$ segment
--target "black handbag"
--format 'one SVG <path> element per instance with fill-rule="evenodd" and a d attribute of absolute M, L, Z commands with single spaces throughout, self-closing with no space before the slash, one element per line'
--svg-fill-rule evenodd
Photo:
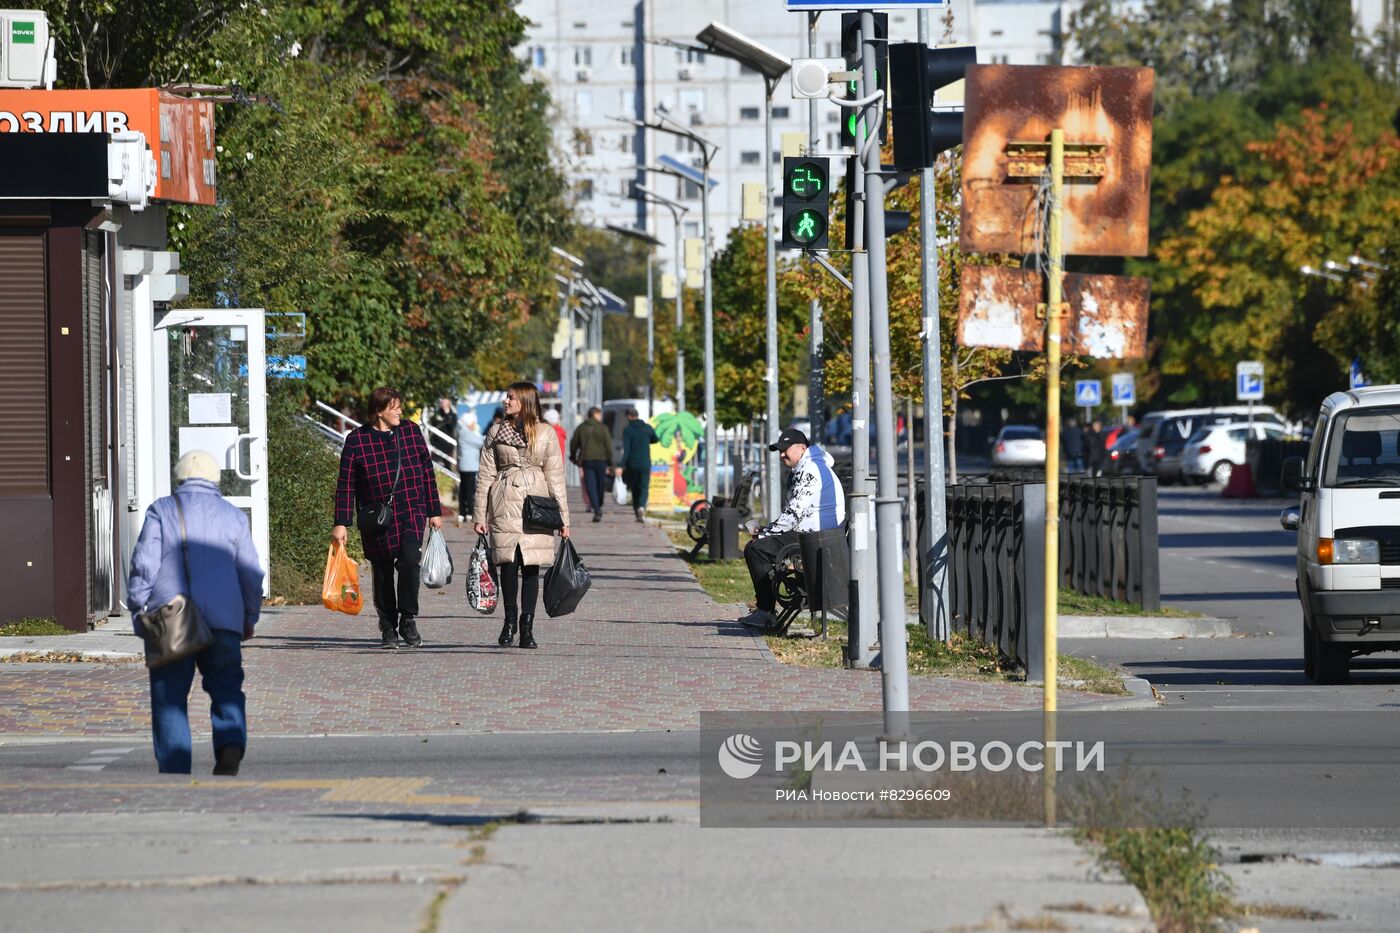
<path fill-rule="evenodd" d="M 402 467 L 403 454 L 400 452 L 397 466 L 389 497 L 386 501 L 377 505 L 368 504 L 359 506 L 357 513 L 357 526 L 362 535 L 378 534 L 388 528 L 392 521 L 393 512 L 392 508 Z M 397 435 L 395 441 L 397 451 Z"/>
<path fill-rule="evenodd" d="M 523 530 L 528 533 L 552 533 L 562 529 L 564 525 L 559 504 L 553 496 L 526 495 L 522 517 Z"/>
<path fill-rule="evenodd" d="M 153 612 L 138 614 L 145 648 L 145 663 L 148 668 L 156 668 L 195 655 L 214 641 L 213 632 L 200 614 L 192 596 L 192 578 L 189 571 L 187 537 L 183 508 L 177 494 L 174 498 L 179 517 L 182 561 L 189 594 L 179 594 Z"/>

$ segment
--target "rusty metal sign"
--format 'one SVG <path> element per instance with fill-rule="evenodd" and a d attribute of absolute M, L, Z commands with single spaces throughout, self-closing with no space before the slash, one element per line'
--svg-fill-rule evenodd
<path fill-rule="evenodd" d="M 1066 255 L 1138 256 L 1147 254 L 1154 72 L 1146 68 L 976 65 L 967 67 L 962 187 L 961 244 L 963 251 L 1025 255 L 1043 247 L 1038 224 L 1036 169 L 1048 165 L 1048 139 L 1052 128 L 1064 129 L 1066 142 L 1066 190 L 1064 210 L 1064 242 Z"/>
<path fill-rule="evenodd" d="M 1037 352 L 1044 350 L 1045 334 L 1044 278 L 1033 269 L 966 265 L 962 266 L 958 338 L 961 346 L 977 346 Z M 1062 331 L 1062 353 L 1104 359 L 1140 358 L 1146 355 L 1146 333 L 1150 286 L 1146 278 L 1066 273 L 1064 283 L 1066 305 Z"/>

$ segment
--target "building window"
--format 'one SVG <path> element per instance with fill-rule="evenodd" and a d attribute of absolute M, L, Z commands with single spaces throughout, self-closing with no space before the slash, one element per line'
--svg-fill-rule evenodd
<path fill-rule="evenodd" d="M 684 61 L 688 64 L 705 64 L 705 52 L 691 49 L 686 49 L 684 53 Z"/>
<path fill-rule="evenodd" d="M 700 236 L 701 230 L 701 225 L 697 222 L 692 222 L 688 221 L 684 223 L 684 236 L 688 238 L 695 238 Z"/>
<path fill-rule="evenodd" d="M 772 160 L 773 164 L 781 164 L 782 158 L 781 150 L 774 150 L 772 153 Z"/>
<path fill-rule="evenodd" d="M 760 109 L 757 107 L 744 107 L 740 109 L 740 119 L 745 120 L 757 120 L 760 116 Z"/>
<path fill-rule="evenodd" d="M 684 89 L 678 93 L 678 105 L 680 110 L 691 112 L 703 111 L 705 106 L 705 92 L 701 89 Z"/>
<path fill-rule="evenodd" d="M 588 28 L 586 22 L 580 21 L 573 22 L 573 28 L 579 30 Z"/>
<path fill-rule="evenodd" d="M 826 122 L 831 123 L 839 123 L 842 117 L 840 112 L 836 110 L 828 110 L 826 117 Z"/>
<path fill-rule="evenodd" d="M 829 151 L 833 151 L 839 149 L 840 145 L 839 140 L 839 133 L 833 132 L 829 132 L 826 136 L 826 146 Z"/>
<path fill-rule="evenodd" d="M 592 67 L 592 51 L 591 46 L 576 46 L 574 49 L 574 65 L 577 67 Z"/>
<path fill-rule="evenodd" d="M 591 91 L 582 90 L 575 92 L 575 105 L 576 113 L 580 116 L 586 116 L 591 115 L 592 109 L 592 95 Z"/>
<path fill-rule="evenodd" d="M 635 108 L 635 92 L 631 90 L 619 90 L 618 106 L 623 113 L 632 113 Z"/>
<path fill-rule="evenodd" d="M 593 140 L 591 134 L 581 130 L 575 130 L 574 137 L 574 144 L 575 154 L 580 157 L 588 156 L 592 156 L 594 152 Z"/>
<path fill-rule="evenodd" d="M 585 201 L 591 201 L 594 196 L 594 182 L 590 179 L 585 179 L 578 182 L 577 190 L 579 199 Z"/>
<path fill-rule="evenodd" d="M 825 57 L 831 59 L 843 57 L 841 45 L 840 41 L 832 40 L 825 41 Z"/>
<path fill-rule="evenodd" d="M 773 119 L 788 119 L 790 116 L 790 108 L 786 106 L 773 107 Z"/>
<path fill-rule="evenodd" d="M 633 142 L 634 138 L 632 134 L 627 134 L 620 137 L 619 151 L 626 153 L 631 153 L 633 150 Z"/>
<path fill-rule="evenodd" d="M 741 164 L 746 165 L 757 165 L 761 164 L 761 153 L 758 151 L 746 151 L 741 153 Z"/>
<path fill-rule="evenodd" d="M 540 46 L 533 46 L 529 52 L 529 59 L 532 66 L 538 69 L 543 69 L 546 65 L 546 51 L 544 47 Z"/>
<path fill-rule="evenodd" d="M 757 70 L 746 64 L 740 62 L 740 75 L 743 76 L 755 75 L 759 73 Z"/>
<path fill-rule="evenodd" d="M 620 51 L 620 64 L 625 67 L 629 67 L 634 65 L 634 46 L 623 46 Z"/>
<path fill-rule="evenodd" d="M 697 201 L 700 199 L 701 189 L 700 185 L 688 180 L 681 180 L 682 190 L 681 199 L 687 201 Z"/>

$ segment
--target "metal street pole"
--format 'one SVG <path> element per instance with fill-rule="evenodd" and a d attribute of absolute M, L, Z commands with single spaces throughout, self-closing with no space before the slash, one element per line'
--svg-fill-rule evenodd
<path fill-rule="evenodd" d="M 852 486 L 848 504 L 849 545 L 851 576 L 851 627 L 848 639 L 849 662 L 853 668 L 870 669 L 874 662 L 872 647 L 877 638 L 878 606 L 876 591 L 877 553 L 869 485 L 870 347 L 869 268 L 865 246 L 867 239 L 864 227 L 866 176 L 858 170 L 852 173 L 854 191 L 848 191 L 848 222 L 852 231 L 852 412 Z M 865 106 L 857 122 L 857 137 L 862 136 L 861 128 L 872 125 L 873 115 L 879 111 L 873 106 Z M 872 85 L 861 82 L 861 98 L 870 96 Z"/>
<path fill-rule="evenodd" d="M 705 435 L 706 455 L 704 477 L 704 494 L 706 499 L 713 503 L 716 493 L 716 443 L 713 321 L 711 253 L 709 214 L 709 165 L 714 149 L 703 154 L 702 212 L 704 313 L 704 383 L 705 407 Z"/>
<path fill-rule="evenodd" d="M 676 413 L 686 411 L 685 378 L 685 351 L 679 342 L 683 326 L 683 297 L 686 276 L 683 266 L 682 224 L 679 213 L 673 210 L 675 249 L 675 323 L 676 357 Z"/>
<path fill-rule="evenodd" d="M 884 197 L 879 145 L 872 144 L 865 147 L 867 253 L 868 257 L 877 450 L 877 484 L 876 513 L 879 551 L 883 559 L 878 564 L 881 648 L 881 669 L 885 738 L 901 739 L 907 735 L 909 703 L 905 619 L 901 551 L 903 500 L 899 497 L 891 365 L 891 344 L 887 298 Z M 870 89 L 879 87 L 876 64 L 877 44 L 872 11 L 861 12 L 863 87 Z M 887 102 L 881 100 L 865 133 L 878 135 L 879 115 Z"/>
<path fill-rule="evenodd" d="M 1043 695 L 1045 746 L 1056 739 L 1057 681 L 1057 643 L 1059 559 L 1059 472 L 1061 328 L 1064 265 L 1062 235 L 1064 133 L 1061 128 L 1051 131 L 1051 183 L 1048 224 L 1049 270 L 1046 344 L 1047 358 L 1046 475 L 1044 601 L 1044 684 Z M 1055 769 L 1044 770 L 1044 818 L 1047 826 L 1056 825 Z"/>
<path fill-rule="evenodd" d="M 765 142 L 763 153 L 765 166 L 763 223 L 765 247 L 765 294 L 767 359 L 766 363 L 767 401 L 767 444 L 776 443 L 780 431 L 779 418 L 778 339 L 776 286 L 776 246 L 772 207 L 773 175 L 772 144 L 772 98 L 775 82 L 765 78 Z M 764 495 L 765 512 L 770 521 L 776 520 L 780 507 L 780 471 L 775 468 L 769 470 Z M 707 481 L 709 472 L 710 456 L 707 460 Z M 707 448 L 713 449 L 707 439 Z"/>
<path fill-rule="evenodd" d="M 812 443 L 825 444 L 825 410 L 823 345 L 824 339 L 822 309 L 818 299 L 813 298 L 809 304 L 809 395 L 808 408 Z M 808 153 L 817 151 L 819 139 L 818 100 L 814 98 L 809 101 L 809 132 Z M 817 58 L 817 30 L 820 12 L 808 12 L 808 25 L 807 48 L 809 58 Z"/>
<path fill-rule="evenodd" d="M 647 257 L 647 388 L 648 418 L 655 416 L 654 395 L 655 371 L 655 317 L 653 275 L 654 269 L 654 249 L 649 247 Z"/>
<path fill-rule="evenodd" d="M 925 419 L 925 523 L 918 544 L 927 565 L 926 577 L 919 584 L 928 613 L 924 621 L 930 638 L 948 643 L 951 636 L 947 607 L 947 535 L 945 470 L 943 440 L 943 395 L 941 361 L 941 323 L 937 239 L 937 199 L 935 167 L 925 167 L 920 175 L 920 243 L 922 276 L 921 291 L 923 314 L 923 386 Z M 929 12 L 921 9 L 918 14 L 918 43 L 927 46 L 929 41 Z"/>
<path fill-rule="evenodd" d="M 571 275 L 567 280 L 565 291 L 561 301 L 560 317 L 567 327 L 567 346 L 561 360 L 561 376 L 564 410 L 563 414 L 564 426 L 571 436 L 577 424 L 577 364 L 572 299 L 574 287 L 574 279 Z"/>

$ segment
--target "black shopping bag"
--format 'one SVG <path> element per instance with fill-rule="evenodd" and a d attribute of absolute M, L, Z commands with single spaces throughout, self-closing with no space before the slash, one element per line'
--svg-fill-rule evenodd
<path fill-rule="evenodd" d="M 561 540 L 554 563 L 545 574 L 543 600 L 547 615 L 552 618 L 573 613 L 591 585 L 590 574 L 568 538 Z"/>

